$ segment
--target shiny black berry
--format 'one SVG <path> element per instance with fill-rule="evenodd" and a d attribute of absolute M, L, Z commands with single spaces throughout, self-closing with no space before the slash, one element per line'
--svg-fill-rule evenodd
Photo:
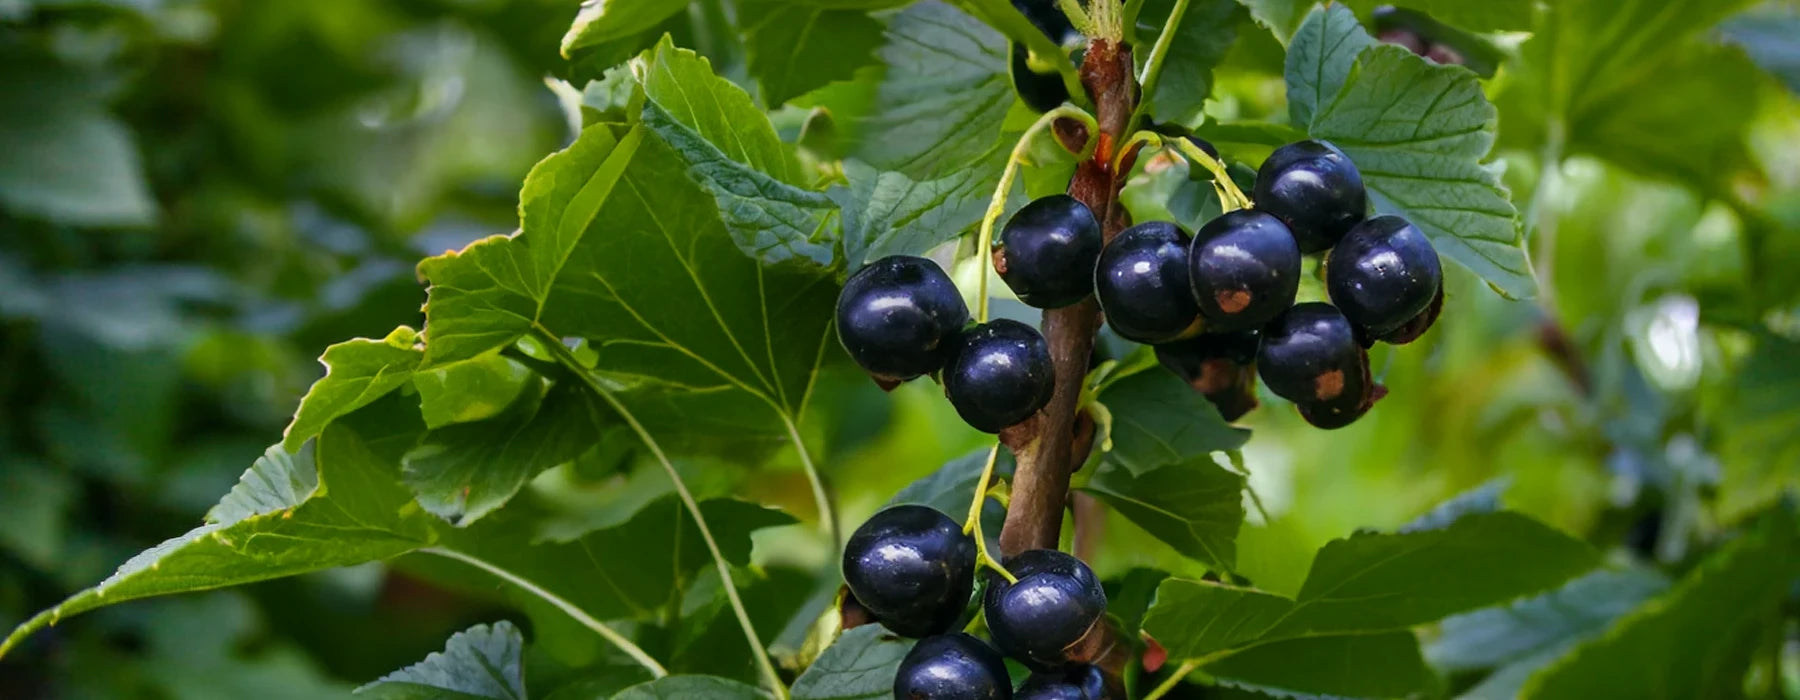
<path fill-rule="evenodd" d="M 1239 210 L 1223 214 L 1201 227 L 1194 237 L 1189 257 L 1190 285 L 1209 332 L 1254 331 L 1294 304 L 1297 293 L 1303 257 L 1293 236 L 1278 218 L 1261 211 Z"/>
<path fill-rule="evenodd" d="M 1413 318 L 1393 331 L 1370 339 L 1397 345 L 1407 344 L 1417 339 L 1432 327 L 1441 313 L 1444 300 L 1443 289 L 1441 283 L 1429 306 Z"/>
<path fill-rule="evenodd" d="M 1059 308 L 1079 302 L 1092 292 L 1093 270 L 1103 245 L 1101 227 L 1091 211 L 1085 204 L 1067 195 L 1058 194 L 1040 198 L 1025 205 L 1003 226 L 993 258 L 994 266 L 1002 278 L 1026 305 L 1044 309 Z"/>
<path fill-rule="evenodd" d="M 920 640 L 903 658 L 894 679 L 893 691 L 895 700 L 1009 700 L 1012 696 L 1010 679 L 1001 655 L 979 639 L 964 633 L 954 633 L 928 637 Z"/>
<path fill-rule="evenodd" d="M 1029 65 L 1029 53 L 1025 45 L 1014 43 L 1011 50 L 1011 74 L 1016 91 L 1027 106 L 1038 112 L 1046 112 L 1064 103 L 1070 96 L 1059 72 L 1039 73 L 1032 71 Z M 1053 0 L 1013 0 L 1013 6 L 1018 10 L 1053 43 L 1061 45 L 1073 40 L 1078 34 L 1070 21 Z"/>
<path fill-rule="evenodd" d="M 1070 672 L 1049 674 L 1032 673 L 1014 694 L 1015 700 L 1103 700 L 1108 697 L 1106 677 L 1099 667 L 1091 665 L 1083 665 Z"/>
<path fill-rule="evenodd" d="M 1265 328 L 1258 356 L 1258 367 L 1263 382 L 1274 393 L 1295 403 L 1303 417 L 1317 427 L 1331 429 L 1348 426 L 1372 407 L 1374 385 L 1370 375 L 1367 355 L 1351 323 L 1333 305 L 1317 302 L 1297 304 Z"/>
<path fill-rule="evenodd" d="M 851 275 L 839 297 L 836 310 L 836 326 L 841 343 L 853 360 L 876 378 L 899 381 L 940 370 L 948 356 L 953 339 L 969 321 L 968 309 L 954 283 L 934 261 L 920 257 L 896 255 L 877 260 Z"/>
<path fill-rule="evenodd" d="M 1022 44 L 1013 44 L 1011 49 L 1010 72 L 1015 91 L 1023 102 L 1035 112 L 1046 112 L 1061 105 L 1069 99 L 1069 93 L 1061 75 L 1055 72 L 1039 73 L 1032 71 L 1029 64 L 1029 50 Z"/>
<path fill-rule="evenodd" d="M 918 505 L 898 505 L 878 512 L 857 529 L 846 544 L 842 565 L 846 584 L 857 601 L 886 628 L 905 637 L 922 637 L 950 630 L 967 607 L 972 591 L 976 554 L 975 541 L 963 532 L 960 524 L 935 509 Z"/>
<path fill-rule="evenodd" d="M 1423 232 L 1404 218 L 1388 215 L 1371 217 L 1353 228 L 1326 257 L 1325 280 L 1330 299 L 1350 321 L 1374 338 L 1392 333 L 1426 310 L 1442 288 L 1442 271 L 1439 256 Z"/>
<path fill-rule="evenodd" d="M 1063 672 L 1079 664 L 1094 662 L 1102 649 L 1094 648 L 1108 601 L 1101 584 L 1090 568 L 1074 556 L 1055 550 L 1028 550 L 1008 559 L 1004 564 L 1018 580 L 1011 584 L 996 576 L 990 580 L 984 599 L 984 614 L 996 646 L 1034 671 L 1050 673 Z"/>
<path fill-rule="evenodd" d="M 1047 341 L 1034 327 L 1008 319 L 998 319 L 969 330 L 962 335 L 942 375 L 946 395 L 964 421 L 981 431 L 993 433 L 1024 420 L 1047 404 L 1054 390 L 1054 370 Z"/>
<path fill-rule="evenodd" d="M 1304 254 L 1328 250 L 1367 214 L 1367 198 L 1363 181 L 1357 168 L 1343 152 L 1327 142 L 1308 140 L 1287 145 L 1275 150 L 1259 169 L 1253 195 L 1256 209 L 1272 214 L 1288 226 Z"/>
<path fill-rule="evenodd" d="M 1256 373 L 1255 364 L 1260 338 L 1256 330 L 1231 333 L 1204 333 L 1192 338 L 1155 346 L 1155 353 L 1160 363 L 1192 386 L 1217 407 L 1222 417 L 1228 421 L 1237 420 L 1259 405 L 1255 395 Z"/>
<path fill-rule="evenodd" d="M 1147 222 L 1126 229 L 1105 245 L 1095 269 L 1095 292 L 1109 326 L 1122 337 L 1141 343 L 1163 343 L 1197 333 L 1201 328 L 1199 309 L 1194 300 L 1189 279 L 1187 259 L 1190 237 L 1175 224 L 1167 222 Z"/>

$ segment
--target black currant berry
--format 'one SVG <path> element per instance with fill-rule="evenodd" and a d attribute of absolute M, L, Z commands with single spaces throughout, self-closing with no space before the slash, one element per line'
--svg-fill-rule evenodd
<path fill-rule="evenodd" d="M 1295 403 L 1304 418 L 1317 427 L 1331 429 L 1347 426 L 1365 413 L 1372 404 L 1374 384 L 1370 376 L 1367 356 L 1351 323 L 1333 306 L 1319 302 L 1309 302 L 1295 305 L 1265 328 L 1258 356 L 1258 367 L 1263 382 L 1274 393 Z"/>
<path fill-rule="evenodd" d="M 1440 315 L 1444 301 L 1444 293 L 1441 283 L 1429 306 L 1413 318 L 1395 330 L 1372 339 L 1396 345 L 1402 345 L 1414 341 L 1430 329 Z"/>
<path fill-rule="evenodd" d="M 1187 259 L 1190 237 L 1176 225 L 1168 222 L 1148 222 L 1125 229 L 1103 247 L 1095 272 L 1095 292 L 1109 326 L 1122 337 L 1141 343 L 1164 343 L 1197 333 L 1201 328 L 1199 309 L 1194 301 L 1189 278 Z"/>
<path fill-rule="evenodd" d="M 893 691 L 895 700 L 1009 700 L 1012 696 L 1010 679 L 1002 655 L 980 640 L 963 632 L 926 637 L 917 642 L 901 661 L 894 680 Z"/>
<path fill-rule="evenodd" d="M 1053 109 L 1068 100 L 1069 94 L 1060 72 L 1039 73 L 1032 71 L 1029 64 L 1029 52 L 1025 45 L 1014 43 L 1011 50 L 1011 75 L 1016 91 L 1029 108 L 1041 113 Z M 1060 45 L 1072 40 L 1077 34 L 1073 25 L 1054 0 L 1013 0 L 1013 6 L 1018 10 L 1053 43 Z"/>
<path fill-rule="evenodd" d="M 1155 353 L 1161 364 L 1186 381 L 1217 407 L 1225 421 L 1235 421 L 1258 405 L 1254 390 L 1256 377 L 1255 361 L 1260 341 L 1257 331 L 1244 331 L 1224 334 L 1204 333 L 1192 338 L 1155 346 Z"/>
<path fill-rule="evenodd" d="M 1093 662 L 1102 650 L 1092 645 L 1101 636 L 1096 628 L 1103 623 L 1107 600 L 1101 584 L 1089 567 L 1074 556 L 1055 550 L 1028 550 L 1006 560 L 1005 565 L 1019 580 L 1010 584 L 996 576 L 990 580 L 984 599 L 984 614 L 996 646 L 1034 671 L 1053 673 L 1066 671 L 1075 665 Z"/>
<path fill-rule="evenodd" d="M 1275 150 L 1259 169 L 1253 195 L 1256 209 L 1270 213 L 1287 225 L 1303 253 L 1313 253 L 1331 248 L 1353 226 L 1366 216 L 1367 196 L 1359 171 L 1343 152 L 1327 142 L 1308 140 L 1287 145 Z"/>
<path fill-rule="evenodd" d="M 1014 694 L 1015 700 L 1103 700 L 1108 697 L 1106 677 L 1099 667 L 1091 665 L 1083 665 L 1070 672 L 1052 674 L 1032 673 Z"/>
<path fill-rule="evenodd" d="M 1426 310 L 1441 289 L 1442 273 L 1440 260 L 1431 243 L 1422 231 L 1401 216 L 1382 215 L 1370 218 L 1352 228 L 1326 258 L 1325 277 L 1326 287 L 1332 301 L 1349 320 L 1373 338 L 1390 334 Z"/>
<path fill-rule="evenodd" d="M 950 630 L 966 608 L 972 592 L 976 553 L 975 541 L 962 531 L 961 525 L 937 510 L 921 505 L 899 505 L 880 511 L 858 528 L 847 542 L 842 564 L 845 581 L 855 599 L 886 628 L 902 636 L 922 637 Z"/>
<path fill-rule="evenodd" d="M 1303 257 L 1292 234 L 1278 218 L 1261 211 L 1239 210 L 1226 213 L 1202 226 L 1195 236 L 1188 259 L 1191 288 L 1208 332 L 1254 331 L 1293 305 L 1297 293 Z"/>
<path fill-rule="evenodd" d="M 851 275 L 839 297 L 836 310 L 836 326 L 841 343 L 855 362 L 878 379 L 902 381 L 942 369 L 955 337 L 969 321 L 968 309 L 953 282 L 935 262 L 921 257 L 895 255 L 877 260 Z"/>
<path fill-rule="evenodd" d="M 969 330 L 962 335 L 942 375 L 946 395 L 965 422 L 983 432 L 996 433 L 1031 416 L 1048 403 L 1054 390 L 1054 370 L 1047 341 L 1034 327 L 1008 319 L 998 319 Z"/>
<path fill-rule="evenodd" d="M 1038 113 L 1046 112 L 1063 104 L 1069 99 L 1069 93 L 1060 73 L 1038 73 L 1031 70 L 1029 63 L 1029 50 L 1022 44 L 1013 44 L 1011 51 L 1010 72 L 1015 91 L 1026 106 Z"/>
<path fill-rule="evenodd" d="M 1067 195 L 1057 194 L 1034 200 L 1019 210 L 1002 229 L 993 258 L 995 269 L 1024 304 L 1043 309 L 1060 308 L 1081 301 L 1092 292 L 1093 270 L 1103 245 L 1101 227 L 1091 211 L 1085 204 Z"/>

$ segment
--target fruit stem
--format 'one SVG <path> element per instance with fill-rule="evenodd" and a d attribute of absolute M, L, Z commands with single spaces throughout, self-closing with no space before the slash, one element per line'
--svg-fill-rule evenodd
<path fill-rule="evenodd" d="M 991 262 L 984 261 L 991 256 L 994 223 L 1003 212 L 1019 167 L 1023 162 L 1033 138 L 1060 117 L 1070 117 L 1081 121 L 1087 126 L 1089 140 L 1084 147 L 1082 157 L 1094 146 L 1093 135 L 1099 132 L 1094 118 L 1078 108 L 1068 105 L 1063 105 L 1046 112 L 1027 128 L 1012 149 L 998 184 L 980 223 L 976 253 L 977 257 L 983 259 L 978 286 L 977 321 L 985 324 L 989 319 L 989 278 L 992 274 Z"/>
<path fill-rule="evenodd" d="M 1167 56 L 1178 28 L 1187 10 L 1190 0 L 1176 0 L 1146 61 L 1145 67 L 1139 82 L 1140 94 L 1144 96 L 1135 109 L 1130 122 L 1131 128 L 1136 128 L 1154 101 L 1155 89 L 1161 73 L 1163 64 Z"/>
<path fill-rule="evenodd" d="M 802 467 L 808 479 L 818 513 L 832 544 L 832 551 L 838 551 L 842 545 L 840 529 L 827 490 L 798 430 L 795 420 L 784 411 L 778 410 L 801 462 Z"/>
<path fill-rule="evenodd" d="M 1142 700 L 1157 700 L 1168 693 L 1199 666 L 1198 660 L 1190 660 L 1183 663 L 1176 669 L 1164 681 L 1142 698 Z"/>
<path fill-rule="evenodd" d="M 1237 186 L 1227 173 L 1223 164 L 1217 159 L 1209 155 L 1190 140 L 1183 138 L 1170 139 L 1175 148 L 1192 163 L 1197 163 L 1214 175 L 1214 185 L 1222 190 L 1221 202 L 1225 211 L 1229 212 L 1238 209 L 1251 209 L 1254 203 Z"/>
<path fill-rule="evenodd" d="M 1241 450 L 1231 450 L 1226 453 L 1233 470 L 1245 478 L 1245 488 L 1250 497 L 1253 505 L 1265 525 L 1272 522 L 1256 489 L 1249 483 L 1250 475 Z"/>
<path fill-rule="evenodd" d="M 458 561 L 482 570 L 518 587 L 542 599 L 598 634 L 618 648 L 649 671 L 654 679 L 669 676 L 667 669 L 634 643 L 567 600 L 510 571 L 487 561 L 455 550 L 437 547 L 428 547 L 416 551 Z"/>
<path fill-rule="evenodd" d="M 758 636 L 736 587 L 727 562 L 702 514 L 698 503 L 658 443 L 620 400 L 599 383 L 587 369 L 569 351 L 560 337 L 541 325 L 534 323 L 533 329 L 561 365 L 576 376 L 587 388 L 604 401 L 623 418 L 668 474 L 679 497 L 695 522 L 698 531 L 710 552 L 729 602 L 759 666 L 776 700 L 789 700 L 788 692 Z"/>
<path fill-rule="evenodd" d="M 1017 578 L 989 554 L 981 523 L 981 513 L 996 465 L 998 452 L 1001 446 L 997 443 L 990 451 L 981 476 L 976 486 L 973 499 L 968 516 L 962 528 L 964 534 L 973 536 L 977 550 L 977 566 L 986 566 L 999 574 L 1009 583 L 1017 583 Z"/>

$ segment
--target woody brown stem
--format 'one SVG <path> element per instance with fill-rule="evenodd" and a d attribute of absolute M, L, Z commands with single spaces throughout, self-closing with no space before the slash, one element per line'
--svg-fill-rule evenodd
<path fill-rule="evenodd" d="M 1015 455 L 1017 463 L 1007 517 L 999 539 L 1005 557 L 1030 549 L 1057 548 L 1071 475 L 1086 457 L 1086 448 L 1077 456 L 1075 448 L 1080 395 L 1101 318 L 1098 305 L 1091 297 L 1073 306 L 1044 311 L 1042 329 L 1050 346 L 1057 384 L 1050 403 L 1032 418 L 1002 432 L 1001 439 Z M 1088 206 L 1102 223 L 1105 236 L 1109 240 L 1130 223 L 1118 197 L 1125 175 L 1113 169 L 1115 158 L 1121 162 L 1120 171 L 1128 171 L 1132 157 L 1118 158 L 1117 147 L 1125 142 L 1138 97 L 1130 48 L 1113 41 L 1098 38 L 1091 42 L 1080 72 L 1083 84 L 1095 104 L 1098 144 L 1091 158 L 1078 164 L 1067 192 Z"/>

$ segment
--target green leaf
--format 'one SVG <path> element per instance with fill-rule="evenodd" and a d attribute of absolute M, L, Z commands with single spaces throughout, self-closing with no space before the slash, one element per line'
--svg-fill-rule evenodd
<path fill-rule="evenodd" d="M 850 154 L 884 171 L 898 171 L 919 182 L 943 178 L 989 152 L 998 138 L 1002 124 L 1015 99 L 1009 77 L 1005 38 L 962 12 L 936 0 L 924 0 L 894 17 L 886 31 L 887 43 L 876 53 L 885 68 L 871 112 L 861 123 L 862 136 Z"/>
<path fill-rule="evenodd" d="M 1189 4 L 1162 64 L 1162 71 L 1152 94 L 1147 97 L 1150 113 L 1157 122 L 1192 126 L 1204 120 L 1203 107 L 1213 88 L 1213 71 L 1236 40 L 1237 27 L 1247 14 L 1235 0 L 1195 0 Z M 1144 5 L 1139 23 L 1147 21 L 1155 27 L 1163 27 L 1173 4 L 1173 0 L 1157 0 Z M 1143 49 L 1135 54 L 1141 72 L 1150 52 Z M 1161 36 L 1140 36 L 1143 46 L 1149 46 Z"/>
<path fill-rule="evenodd" d="M 1349 8 L 1341 4 L 1333 4 L 1328 7 L 1316 7 L 1306 18 L 1288 47 L 1284 70 L 1290 118 L 1293 123 L 1304 128 L 1312 123 L 1318 111 L 1332 102 L 1341 92 L 1358 55 L 1376 42 L 1361 25 Z"/>
<path fill-rule="evenodd" d="M 1507 104 L 1508 139 L 1551 140 L 1555 123 L 1564 127 L 1567 151 L 1605 157 L 1649 177 L 1678 179 L 1705 188 L 1717 187 L 1721 172 L 1732 172 L 1747 165 L 1741 135 L 1756 107 L 1758 77 L 1739 52 L 1725 50 L 1697 36 L 1749 4 L 1749 0 L 1574 0 L 1550 4 L 1532 38 L 1521 46 L 1518 72 L 1502 97 Z M 1692 119 L 1692 106 L 1706 104 L 1707 118 Z"/>
<path fill-rule="evenodd" d="M 833 242 L 824 238 L 826 216 L 837 207 L 824 194 L 794 187 L 796 166 L 764 113 L 753 104 L 748 94 L 729 81 L 714 75 L 707 60 L 685 49 L 676 49 L 666 36 L 640 63 L 646 100 L 641 114 L 642 122 L 672 147 L 688 165 L 688 176 L 713 198 L 721 219 L 739 249 L 761 262 L 772 264 L 800 258 L 826 268 L 834 262 Z"/>
<path fill-rule="evenodd" d="M 458 423 L 478 421 L 498 415 L 516 400 L 535 376 L 524 364 L 496 353 L 413 373 L 412 381 L 419 394 L 420 410 L 427 427 L 435 429 Z"/>
<path fill-rule="evenodd" d="M 893 695 L 894 678 L 901 661 L 913 645 L 913 641 L 895 636 L 876 624 L 866 624 L 845 632 L 813 662 L 792 686 L 792 696 L 797 700 L 874 700 Z"/>
<path fill-rule="evenodd" d="M 983 448 L 948 462 L 936 470 L 901 489 L 888 501 L 887 505 L 912 504 L 925 505 L 956 517 L 967 512 L 986 462 L 989 449 Z M 1014 459 L 1009 450 L 1002 450 L 997 457 L 995 468 L 995 480 L 1011 475 L 1014 468 Z"/>
<path fill-rule="evenodd" d="M 1483 2 L 1469 2 L 1461 0 L 1350 0 L 1347 4 L 1360 13 L 1366 13 L 1380 6 L 1391 5 L 1417 10 L 1440 22 L 1473 32 L 1523 31 L 1533 29 L 1533 3 L 1529 0 L 1490 0 Z"/>
<path fill-rule="evenodd" d="M 667 677 L 630 687 L 613 696 L 613 700 L 764 700 L 769 697 L 763 690 L 735 681 L 711 676 L 689 675 L 676 675 Z"/>
<path fill-rule="evenodd" d="M 631 36 L 649 29 L 684 9 L 685 3 L 666 0 L 584 0 L 572 25 L 561 40 L 561 52 L 566 59 L 579 49 Z"/>
<path fill-rule="evenodd" d="M 895 254 L 921 255 L 977 226 L 997 185 L 1009 152 L 996 146 L 989 154 L 961 169 L 934 180 L 918 181 L 899 171 L 880 171 L 856 159 L 844 161 L 843 168 L 850 186 L 834 188 L 828 193 L 843 210 L 843 248 L 852 271 L 871 260 Z"/>
<path fill-rule="evenodd" d="M 1491 605 L 1545 590 L 1597 565 L 1600 555 L 1583 543 L 1515 512 L 1469 514 L 1447 528 L 1400 534 L 1363 533 L 1329 543 L 1318 552 L 1296 600 L 1260 591 L 1178 579 L 1164 580 L 1143 625 L 1169 651 L 1172 659 L 1210 659 L 1288 639 L 1369 634 L 1402 630 L 1455 613 Z"/>
<path fill-rule="evenodd" d="M 1587 642 L 1530 680 L 1521 696 L 1533 699 L 1611 697 L 1708 697 L 1724 689 L 1739 690 L 1752 651 L 1767 625 L 1779 624 L 1778 610 L 1800 568 L 1800 529 L 1792 504 L 1785 502 L 1766 513 L 1750 530 L 1721 548 L 1665 594 L 1630 613 L 1600 637 Z"/>
<path fill-rule="evenodd" d="M 620 378 L 644 377 L 691 391 L 742 391 L 790 417 L 800 415 L 818 366 L 833 343 L 828 329 L 837 291 L 829 272 L 786 265 L 768 268 L 743 255 L 718 217 L 716 202 L 691 180 L 680 156 L 641 126 L 616 139 L 605 126 L 589 127 L 571 147 L 542 161 L 528 177 L 522 195 L 523 231 L 516 236 L 487 238 L 462 251 L 426 260 L 420 268 L 431 284 L 427 309 L 427 366 L 460 360 L 508 343 L 534 328 L 588 339 L 599 354 L 597 367 Z"/>
<path fill-rule="evenodd" d="M 483 421 L 461 423 L 430 431 L 415 448 L 406 453 L 402 463 L 402 479 L 416 494 L 421 507 L 459 527 L 465 527 L 506 503 L 530 479 L 548 468 L 573 460 L 596 443 L 610 415 L 584 387 L 575 383 L 560 384 L 546 392 L 540 379 L 535 381 L 536 387 L 521 394 L 503 416 Z"/>
<path fill-rule="evenodd" d="M 1599 554 L 1588 545 L 1542 523 L 1510 511 L 1465 516 L 1446 528 L 1399 534 L 1363 533 L 1329 543 L 1317 553 L 1297 599 L 1296 609 L 1271 631 L 1271 636 L 1373 631 L 1402 628 L 1436 620 L 1446 615 L 1545 591 L 1599 564 Z"/>
<path fill-rule="evenodd" d="M 1254 648 L 1202 668 L 1223 684 L 1285 696 L 1386 697 L 1406 697 L 1428 689 L 1434 680 L 1420 655 L 1417 641 L 1410 632 L 1392 632 L 1370 635 L 1338 635 L 1285 640 Z"/>
<path fill-rule="evenodd" d="M 1285 45 L 1289 43 L 1309 11 L 1315 4 L 1314 0 L 1236 0 L 1247 8 L 1252 18 L 1259 24 L 1269 29 L 1276 39 Z"/>
<path fill-rule="evenodd" d="M 1168 578 L 1159 584 L 1155 598 L 1142 623 L 1143 630 L 1157 640 L 1168 652 L 1171 659 L 1200 659 L 1225 651 L 1241 648 L 1257 639 L 1292 610 L 1293 602 L 1285 597 L 1250 589 L 1226 586 L 1210 582 Z"/>
<path fill-rule="evenodd" d="M 850 79 L 858 68 L 873 63 L 872 47 L 880 45 L 883 25 L 859 9 L 841 9 L 782 0 L 753 0 L 742 5 L 740 17 L 756 18 L 745 23 L 744 29 L 751 73 L 757 79 L 764 102 L 773 107 L 834 81 Z"/>
<path fill-rule="evenodd" d="M 1105 457 L 1140 475 L 1159 466 L 1186 462 L 1213 452 L 1239 449 L 1249 440 L 1250 431 L 1227 424 L 1212 405 L 1198 392 L 1170 372 L 1152 369 L 1130 375 L 1106 387 L 1100 394 L 1100 400 L 1112 414 L 1113 422 L 1111 437 L 1113 448 Z"/>
<path fill-rule="evenodd" d="M 691 517 L 673 494 L 650 502 L 622 522 L 597 529 L 567 541 L 548 540 L 539 529 L 540 520 L 517 506 L 503 509 L 471 527 L 444 533 L 446 545 L 504 568 L 564 598 L 600 619 L 626 618 L 647 619 L 681 600 L 682 592 L 693 583 L 697 574 L 712 567 L 711 557 Z M 738 567 L 749 564 L 753 531 L 797 522 L 783 512 L 738 500 L 713 499 L 701 502 L 700 508 L 727 562 Z M 516 591 L 515 599 L 528 606 L 542 606 L 542 602 Z M 546 615 L 562 615 L 545 607 Z"/>
<path fill-rule="evenodd" d="M 1137 474 L 1109 463 L 1083 490 L 1097 496 L 1126 518 L 1182 554 L 1215 570 L 1233 571 L 1236 563 L 1236 538 L 1245 514 L 1243 504 L 1244 477 L 1216 465 L 1208 455 L 1181 462 L 1169 463 Z"/>
<path fill-rule="evenodd" d="M 1521 246 L 1515 210 L 1495 172 L 1481 162 L 1493 145 L 1496 116 L 1475 75 L 1457 66 L 1436 66 L 1400 47 L 1385 45 L 1367 49 L 1357 60 L 1338 95 L 1314 115 L 1308 134 L 1334 142 L 1349 155 L 1360 171 L 1378 212 L 1405 216 L 1429 236 L 1438 251 L 1470 268 L 1501 293 L 1518 299 L 1535 294 L 1535 281 Z"/>
<path fill-rule="evenodd" d="M 713 145 L 722 157 L 790 184 L 798 184 L 793 158 L 765 114 L 742 88 L 715 74 L 708 60 L 692 51 L 674 46 L 671 39 L 665 36 L 656 46 L 638 59 L 635 67 L 647 101 L 662 108 L 663 113 L 701 139 Z M 666 139 L 667 128 L 657 130 Z M 677 146 L 685 156 L 688 151 Z"/>
<path fill-rule="evenodd" d="M 319 362 L 326 366 L 326 375 L 313 384 L 301 401 L 292 421 L 285 431 L 283 446 L 291 451 L 321 432 L 333 421 L 380 398 L 410 380 L 423 355 L 417 347 L 418 334 L 409 327 L 400 326 L 382 340 L 357 338 L 327 347 Z"/>
<path fill-rule="evenodd" d="M 1451 671 L 1493 668 L 1528 658 L 1544 649 L 1559 648 L 1600 632 L 1612 621 L 1670 586 L 1667 578 L 1651 569 L 1601 569 L 1571 581 L 1556 590 L 1498 607 L 1479 610 L 1447 618 L 1439 624 L 1439 634 L 1424 651 L 1432 666 Z"/>
<path fill-rule="evenodd" d="M 422 661 L 384 676 L 380 679 L 357 689 L 354 693 L 384 700 L 461 700 L 466 699 L 523 700 L 527 697 L 522 668 L 523 638 L 510 622 L 502 621 L 491 625 L 477 625 L 451 636 L 443 651 L 430 654 Z"/>
<path fill-rule="evenodd" d="M 10 47 L 0 47 L 0 106 L 0 151 L 8 155 L 0 161 L 0 205 L 13 213 L 76 226 L 140 226 L 153 223 L 157 215 L 137 148 L 127 127 L 108 113 L 105 101 L 111 79 L 62 67 L 51 57 Z"/>
<path fill-rule="evenodd" d="M 435 542 L 434 519 L 418 507 L 398 480 L 396 465 L 378 457 L 366 440 L 348 427 L 333 425 L 318 438 L 316 465 L 302 458 L 265 457 L 247 471 L 239 485 L 209 515 L 209 523 L 133 556 L 107 579 L 20 625 L 0 646 L 0 654 L 37 629 L 92 609 L 145 597 L 213 589 L 393 557 Z"/>

